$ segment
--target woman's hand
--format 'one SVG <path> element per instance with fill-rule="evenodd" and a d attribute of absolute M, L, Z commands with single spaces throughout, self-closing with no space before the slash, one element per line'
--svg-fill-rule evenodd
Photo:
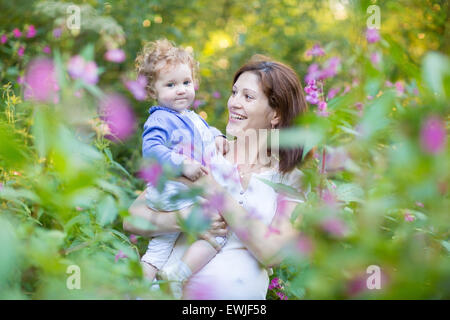
<path fill-rule="evenodd" d="M 226 223 L 223 218 L 219 213 L 216 213 L 211 216 L 211 222 L 210 229 L 201 235 L 199 237 L 209 242 L 216 250 L 220 250 L 222 246 L 222 244 L 220 244 L 216 241 L 215 237 L 224 237 L 226 236 L 228 232 L 228 228 Z"/>

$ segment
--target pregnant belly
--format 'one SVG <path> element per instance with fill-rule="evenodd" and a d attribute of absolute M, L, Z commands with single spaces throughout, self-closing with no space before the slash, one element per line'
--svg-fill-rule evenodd
<path fill-rule="evenodd" d="M 200 300 L 205 299 L 214 300 L 237 300 L 246 299 L 261 300 L 265 299 L 269 282 L 268 273 L 246 249 L 232 249 L 219 252 L 205 267 L 191 277 L 185 285 L 183 299 Z"/>

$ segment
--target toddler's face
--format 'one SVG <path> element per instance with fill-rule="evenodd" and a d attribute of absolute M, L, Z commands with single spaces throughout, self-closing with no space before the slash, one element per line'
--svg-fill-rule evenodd
<path fill-rule="evenodd" d="M 191 105 L 195 97 L 194 83 L 192 77 L 192 71 L 189 65 L 181 63 L 173 66 L 168 66 L 160 71 L 155 85 L 156 97 L 158 101 L 159 105 L 167 107 L 180 112 L 184 110 Z"/>

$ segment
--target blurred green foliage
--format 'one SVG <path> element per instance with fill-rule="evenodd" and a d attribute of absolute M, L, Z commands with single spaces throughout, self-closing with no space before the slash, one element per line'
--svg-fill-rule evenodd
<path fill-rule="evenodd" d="M 304 238 L 274 273 L 283 285 L 268 292 L 268 299 L 278 299 L 280 291 L 290 299 L 418 299 L 448 299 L 450 295 L 450 260 L 449 209 L 450 151 L 448 139 L 450 76 L 448 21 L 448 1 L 322 1 L 266 0 L 245 2 L 232 0 L 164 1 L 157 0 L 115 1 L 73 1 L 81 10 L 81 29 L 78 33 L 65 27 L 69 2 L 30 1 L 0 2 L 0 35 L 7 34 L 8 42 L 0 44 L 0 76 L 2 88 L 0 112 L 0 299 L 97 299 L 170 298 L 166 293 L 150 292 L 139 267 L 139 255 L 145 250 L 147 239 L 131 240 L 122 230 L 123 219 L 128 219 L 128 207 L 145 186 L 135 175 L 141 164 L 141 129 L 152 101 L 136 102 L 123 84 L 123 78 L 134 79 L 134 58 L 145 41 L 167 38 L 182 46 L 190 46 L 200 63 L 201 82 L 195 98 L 203 102 L 199 110 L 210 124 L 224 131 L 227 120 L 226 104 L 234 71 L 255 53 L 265 54 L 291 65 L 303 81 L 310 64 L 338 55 L 342 61 L 337 76 L 324 82 L 325 94 L 332 88 L 342 88 L 336 97 L 327 100 L 329 117 L 318 117 L 313 106 L 308 114 L 296 120 L 296 127 L 280 134 L 286 146 L 307 144 L 314 156 L 303 164 L 304 186 L 310 188 L 307 201 L 297 207 L 292 218 Z M 116 143 L 107 140 L 97 111 L 99 99 L 107 92 L 118 92 L 128 98 L 138 118 L 138 130 L 130 139 Z M 57 70 L 61 96 L 58 104 L 39 103 L 24 99 L 24 86 L 17 80 L 24 76 L 28 63 L 38 56 L 52 57 Z M 100 81 L 96 86 L 71 80 L 66 69 L 67 61 L 77 53 L 99 65 Z M 425 121 L 430 115 L 443 120 L 447 142 L 439 153 L 425 152 L 420 141 Z M 374 4 L 379 6 L 381 14 L 381 41 L 369 45 L 365 37 L 367 8 Z M 383 275 L 382 290 L 368 290 L 365 285 L 369 265 L 379 265 Z M 79 265 L 81 272 L 81 290 L 69 290 L 66 284 L 69 265 Z M 126 52 L 126 62 L 118 64 L 104 60 L 104 52 L 111 47 L 120 47 Z M 339 237 L 323 230 L 323 224 L 330 217 L 339 219 L 347 231 Z M 37 36 L 14 38 L 11 31 L 16 27 L 24 33 L 30 25 L 36 26 Z M 312 58 L 304 53 L 318 42 L 326 52 L 326 57 Z M 204 228 L 192 217 L 184 224 L 188 232 Z M 375 65 L 371 60 L 372 53 L 381 54 L 381 62 Z M 332 160 L 336 151 L 343 152 L 345 161 Z M 310 244 L 308 250 L 298 250 L 303 240 Z M 42 53 L 45 46 L 51 47 L 51 54 Z M 388 85 L 387 81 L 400 85 L 404 90 Z M 61 37 L 55 37 L 55 30 L 61 29 Z"/>

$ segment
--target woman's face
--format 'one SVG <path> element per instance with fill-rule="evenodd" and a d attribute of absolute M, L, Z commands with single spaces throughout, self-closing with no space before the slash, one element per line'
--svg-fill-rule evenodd
<path fill-rule="evenodd" d="M 233 86 L 231 95 L 228 100 L 228 105 L 229 117 L 226 129 L 227 133 L 236 136 L 242 135 L 244 133 L 248 130 L 269 129 L 278 123 L 275 112 L 269 105 L 267 96 L 263 92 L 258 76 L 251 72 L 244 72 L 239 77 Z"/>

